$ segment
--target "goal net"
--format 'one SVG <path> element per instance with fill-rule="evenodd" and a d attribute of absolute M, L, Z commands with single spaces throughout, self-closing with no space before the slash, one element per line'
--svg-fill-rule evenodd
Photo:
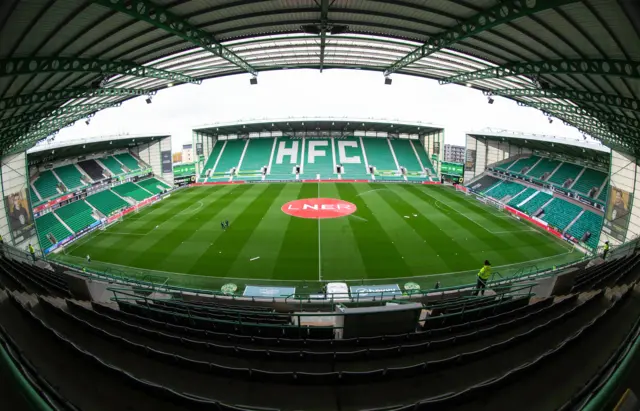
<path fill-rule="evenodd" d="M 479 201 L 483 203 L 496 208 L 501 211 L 504 211 L 504 204 L 503 204 L 496 200 L 480 193 L 473 193 L 474 197 Z"/>
<path fill-rule="evenodd" d="M 464 186 L 460 184 L 456 184 L 455 187 L 456 191 L 464 193 L 467 195 L 471 195 L 472 194 L 470 190 Z"/>

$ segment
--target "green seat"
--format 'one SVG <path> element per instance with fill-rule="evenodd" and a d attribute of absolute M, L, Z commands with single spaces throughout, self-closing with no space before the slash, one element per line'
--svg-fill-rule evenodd
<path fill-rule="evenodd" d="M 369 166 L 375 166 L 377 170 L 390 170 L 398 172 L 399 171 L 389 146 L 389 142 L 387 138 L 362 138 L 364 148 Z"/>
<path fill-rule="evenodd" d="M 417 140 L 411 140 L 410 143 L 415 149 L 422 164 L 429 173 L 434 176 L 437 175 L 432 163 L 428 156 L 428 154 L 425 148 L 421 142 Z"/>
<path fill-rule="evenodd" d="M 538 190 L 529 187 L 528 188 L 519 194 L 514 197 L 511 198 L 507 204 L 510 206 L 515 207 L 520 203 L 525 200 L 536 192 Z"/>
<path fill-rule="evenodd" d="M 81 180 L 82 174 L 78 170 L 75 165 L 71 164 L 54 169 L 55 172 L 68 190 L 73 190 L 80 187 L 84 186 L 86 184 Z"/>
<path fill-rule="evenodd" d="M 421 166 L 415 151 L 412 145 L 410 140 L 400 139 L 390 139 L 392 147 L 399 165 L 407 170 L 407 172 L 422 172 L 424 171 Z"/>
<path fill-rule="evenodd" d="M 527 170 L 535 165 L 541 158 L 537 156 L 532 156 L 525 158 L 521 158 L 517 160 L 509 167 L 509 171 L 514 173 L 521 174 Z"/>
<path fill-rule="evenodd" d="M 60 194 L 57 189 L 58 181 L 54 175 L 50 170 L 44 170 L 38 177 L 34 182 L 33 185 L 43 200 Z"/>
<path fill-rule="evenodd" d="M 506 171 L 507 170 L 518 160 L 516 159 L 512 160 L 509 160 L 495 167 L 497 169 Z"/>
<path fill-rule="evenodd" d="M 34 190 L 33 189 L 30 184 L 29 188 L 30 192 L 30 198 L 32 206 L 40 202 L 41 201 Z"/>
<path fill-rule="evenodd" d="M 215 165 L 224 145 L 225 141 L 216 141 L 212 151 L 208 158 L 198 179 L 198 182 L 204 182 L 206 179 L 206 175 L 209 170 L 213 170 Z"/>
<path fill-rule="evenodd" d="M 54 244 L 47 237 L 49 233 L 53 235 L 56 241 L 58 242 L 72 235 L 72 234 L 56 217 L 53 213 L 48 213 L 36 219 L 36 223 L 38 235 L 42 250 L 46 249 L 52 246 Z"/>
<path fill-rule="evenodd" d="M 287 137 L 278 137 L 276 143 L 276 147 L 270 166 L 269 175 L 265 178 L 268 180 L 291 180 L 295 179 L 294 166 L 300 164 L 303 155 L 302 150 L 302 139 L 294 139 Z M 292 155 L 283 156 L 278 163 L 277 155 L 279 148 L 282 144 L 284 148 L 291 149 L 297 144 L 298 149 L 294 156 Z"/>
<path fill-rule="evenodd" d="M 360 143 L 360 139 L 356 137 L 348 137 L 336 140 L 336 150 L 339 151 L 338 141 L 356 142 L 357 146 L 358 147 L 344 146 L 345 155 L 348 157 L 359 157 L 361 163 L 345 163 L 341 164 L 343 166 L 342 179 L 371 180 L 371 176 L 368 171 L 364 159 L 363 149 Z M 340 163 L 340 157 L 336 155 L 336 163 Z"/>
<path fill-rule="evenodd" d="M 538 164 L 537 164 L 526 173 L 526 175 L 537 179 L 541 179 L 545 173 L 550 173 L 554 171 L 560 163 L 560 161 L 552 159 L 546 158 L 542 158 Z"/>
<path fill-rule="evenodd" d="M 597 198 L 597 200 L 604 202 L 602 203 L 606 202 L 609 189 L 609 185 L 605 185 L 599 194 Z"/>
<path fill-rule="evenodd" d="M 132 182 L 128 182 L 123 184 L 116 186 L 111 189 L 122 197 L 128 197 L 132 198 L 137 201 L 142 201 L 152 196 L 153 195 L 136 184 Z"/>
<path fill-rule="evenodd" d="M 492 188 L 485 191 L 485 194 L 497 200 L 501 200 L 507 196 L 514 196 L 518 194 L 526 188 L 523 185 L 513 182 L 502 181 L 495 185 Z"/>
<path fill-rule="evenodd" d="M 583 209 L 579 206 L 559 198 L 555 198 L 545 207 L 542 219 L 552 226 L 562 231 L 578 216 Z"/>
<path fill-rule="evenodd" d="M 587 246 L 593 249 L 597 248 L 598 245 L 599 235 L 603 222 L 603 217 L 588 210 L 586 210 L 580 217 L 566 232 L 579 240 L 580 240 L 588 230 L 591 234 L 590 238 L 586 242 Z"/>
<path fill-rule="evenodd" d="M 272 152 L 274 139 L 272 138 L 253 138 L 250 139 L 239 169 L 239 173 L 251 174 L 254 175 L 261 174 L 262 167 L 267 166 Z"/>
<path fill-rule="evenodd" d="M 137 184 L 141 187 L 154 194 L 158 194 L 167 189 L 171 188 L 169 185 L 155 178 L 149 178 L 144 180 L 138 181 Z"/>
<path fill-rule="evenodd" d="M 524 204 L 518 208 L 524 212 L 530 215 L 534 213 L 554 196 L 543 192 L 537 192 L 539 193 L 529 200 Z"/>
<path fill-rule="evenodd" d="M 109 172 L 110 171 L 115 175 L 119 175 L 124 173 L 124 171 L 121 166 L 120 163 L 111 156 L 106 157 L 98 159 L 108 168 Z"/>
<path fill-rule="evenodd" d="M 549 177 L 547 181 L 548 181 L 559 186 L 562 186 L 568 178 L 575 179 L 584 167 L 569 163 L 564 162 L 558 169 L 554 174 Z"/>
<path fill-rule="evenodd" d="M 86 201 L 106 216 L 108 216 L 117 211 L 128 206 L 129 204 L 110 190 L 106 190 L 87 197 Z"/>
<path fill-rule="evenodd" d="M 571 188 L 575 191 L 577 191 L 584 194 L 588 194 L 591 189 L 595 187 L 598 189 L 601 187 L 608 175 L 600 171 L 588 168 L 586 168 L 584 172 Z"/>
<path fill-rule="evenodd" d="M 333 159 L 332 143 L 330 139 L 307 139 L 305 146 L 303 172 L 300 177 L 302 179 L 316 179 L 320 174 L 320 179 L 336 179 L 337 177 L 334 166 Z M 317 155 L 312 158 L 309 157 L 309 144 L 311 141 L 320 142 L 317 144 L 325 144 L 324 146 L 320 145 L 315 146 L 314 150 L 317 154 L 324 153 L 324 155 Z"/>
<path fill-rule="evenodd" d="M 76 201 L 60 208 L 54 212 L 76 233 L 96 222 L 96 220 L 92 215 L 93 209 L 84 201 Z"/>
<path fill-rule="evenodd" d="M 139 170 L 141 168 L 140 165 L 136 159 L 129 153 L 123 153 L 119 154 L 116 154 L 114 157 L 123 164 L 131 171 Z"/>
<path fill-rule="evenodd" d="M 214 171 L 217 173 L 221 173 L 226 174 L 229 178 L 231 169 L 238 166 L 240 158 L 246 144 L 246 140 L 227 140 L 222 152 L 216 168 Z"/>

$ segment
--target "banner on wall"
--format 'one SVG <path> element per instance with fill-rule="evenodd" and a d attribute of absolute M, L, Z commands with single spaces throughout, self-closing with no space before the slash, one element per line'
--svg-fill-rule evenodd
<path fill-rule="evenodd" d="M 632 195 L 628 192 L 619 188 L 611 186 L 610 190 L 609 201 L 608 201 L 605 215 L 603 231 L 620 241 L 624 241 L 627 231 Z"/>
<path fill-rule="evenodd" d="M 203 151 L 203 143 L 196 143 L 196 155 L 198 155 L 199 156 L 204 154 Z"/>
<path fill-rule="evenodd" d="M 465 163 L 464 166 L 466 170 L 470 170 L 471 171 L 475 170 L 476 156 L 476 150 L 472 150 L 468 149 L 466 151 Z"/>
<path fill-rule="evenodd" d="M 161 151 L 161 156 L 162 172 L 163 174 L 172 172 L 172 154 L 171 150 Z"/>
<path fill-rule="evenodd" d="M 4 200 L 5 202 L 5 209 L 8 220 L 9 226 L 13 239 L 16 244 L 21 242 L 35 235 L 35 228 L 31 211 L 29 208 L 26 188 L 22 188 L 15 192 L 6 196 Z"/>

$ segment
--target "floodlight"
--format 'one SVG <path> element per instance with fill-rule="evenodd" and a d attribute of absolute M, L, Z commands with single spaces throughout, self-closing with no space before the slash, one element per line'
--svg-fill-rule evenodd
<path fill-rule="evenodd" d="M 492 97 L 488 97 L 488 104 L 493 104 L 494 102 L 493 98 Z"/>
<path fill-rule="evenodd" d="M 145 100 L 147 104 L 151 104 L 152 102 L 152 97 L 150 96 L 148 96 Z"/>
<path fill-rule="evenodd" d="M 258 84 L 257 77 L 256 78 L 255 76 L 250 79 L 250 84 L 252 85 L 256 85 Z"/>
<path fill-rule="evenodd" d="M 344 33 L 348 31 L 349 29 L 349 27 L 345 25 L 334 25 L 330 30 L 330 34 L 332 35 L 336 35 Z"/>
<path fill-rule="evenodd" d="M 385 85 L 392 85 L 392 79 L 389 77 L 385 77 Z"/>
<path fill-rule="evenodd" d="M 300 28 L 304 33 L 311 34 L 320 35 L 322 30 L 321 29 L 318 25 L 314 24 L 310 24 L 308 25 L 304 25 L 300 26 Z"/>

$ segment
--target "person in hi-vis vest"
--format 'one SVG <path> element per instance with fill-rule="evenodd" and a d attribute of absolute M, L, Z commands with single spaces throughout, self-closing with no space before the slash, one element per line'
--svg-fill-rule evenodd
<path fill-rule="evenodd" d="M 485 259 L 483 267 L 480 270 L 477 275 L 477 281 L 476 290 L 474 294 L 476 297 L 482 288 L 481 294 L 484 296 L 486 285 L 491 275 L 491 265 L 489 261 Z"/>

